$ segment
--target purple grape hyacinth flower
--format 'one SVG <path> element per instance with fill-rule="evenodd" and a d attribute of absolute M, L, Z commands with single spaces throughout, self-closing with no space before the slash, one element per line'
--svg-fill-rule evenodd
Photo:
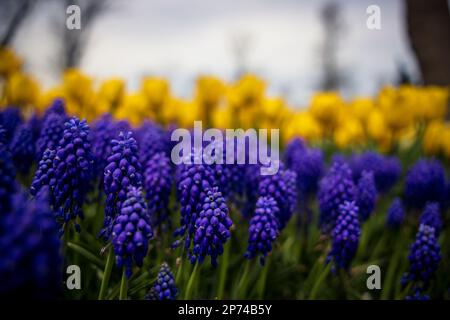
<path fill-rule="evenodd" d="M 351 264 L 352 260 L 356 253 L 359 241 L 361 231 L 358 216 L 358 207 L 352 202 L 345 201 L 340 207 L 338 216 L 335 227 L 332 234 L 332 245 L 331 250 L 327 257 L 327 263 L 333 262 L 333 269 L 342 269 L 346 271 L 348 270 Z"/>
<path fill-rule="evenodd" d="M 15 167 L 12 160 L 11 155 L 7 146 L 4 141 L 6 140 L 4 137 L 5 131 L 0 124 L 0 213 L 3 214 L 9 212 L 11 208 L 11 195 L 15 192 L 16 188 L 15 178 L 16 174 Z"/>
<path fill-rule="evenodd" d="M 11 298 L 17 295 L 17 298 L 54 299 L 61 293 L 62 275 L 62 258 L 60 254 L 60 240 L 58 234 L 58 227 L 47 199 L 48 190 L 44 187 L 35 198 L 27 201 L 25 194 L 21 191 L 13 196 L 13 210 L 3 216 L 0 226 L 0 277 L 2 281 L 0 288 L 0 296 L 5 295 Z"/>
<path fill-rule="evenodd" d="M 266 256 L 272 251 L 272 244 L 277 238 L 279 233 L 279 229 L 277 217 L 279 209 L 275 200 L 271 197 L 260 197 L 257 202 L 255 212 L 250 220 L 248 246 L 245 256 L 248 260 L 260 254 L 260 264 L 264 266 Z"/>
<path fill-rule="evenodd" d="M 405 210 L 401 201 L 399 198 L 395 198 L 392 202 L 391 206 L 389 207 L 386 219 L 386 222 L 387 226 L 393 229 L 398 229 L 401 225 L 403 222 L 405 218 Z"/>
<path fill-rule="evenodd" d="M 202 208 L 202 202 L 206 195 L 206 190 L 216 186 L 214 174 L 210 166 L 203 164 L 196 164 L 195 158 L 200 155 L 193 149 L 188 157 L 191 157 L 191 164 L 182 164 L 177 167 L 176 180 L 177 190 L 177 194 L 180 205 L 180 227 L 174 231 L 174 237 L 179 237 L 184 239 L 184 245 L 186 249 L 190 248 L 195 229 L 195 223 L 198 215 Z M 180 244 L 181 239 L 176 241 L 173 245 L 174 248 Z"/>
<path fill-rule="evenodd" d="M 175 300 L 178 293 L 175 283 L 174 277 L 167 263 L 163 262 L 158 273 L 156 281 L 150 291 L 145 298 L 147 300 Z"/>
<path fill-rule="evenodd" d="M 415 240 L 410 249 L 410 253 L 408 257 L 410 266 L 408 272 L 404 274 L 401 281 L 403 285 L 411 283 L 420 288 L 426 288 L 438 267 L 441 259 L 440 252 L 440 247 L 436 238 L 436 233 L 433 227 L 425 224 L 421 224 Z"/>
<path fill-rule="evenodd" d="M 150 213 L 153 227 L 160 226 L 168 220 L 169 216 L 169 212 L 168 208 L 170 195 L 174 178 L 173 177 L 170 159 L 164 152 L 158 152 L 147 162 L 144 174 L 144 185 L 146 193 L 146 198 Z"/>
<path fill-rule="evenodd" d="M 55 184 L 50 186 L 53 190 L 55 203 L 54 204 L 57 215 L 62 224 L 61 232 L 64 232 L 64 227 L 70 220 L 74 220 L 76 230 L 79 231 L 80 227 L 75 218 L 83 219 L 82 207 L 87 194 L 90 189 L 93 176 L 93 156 L 91 152 L 91 147 L 89 139 L 89 127 L 85 120 L 81 121 L 75 117 L 66 122 L 64 132 L 57 149 L 53 164 L 55 174 L 55 178 L 51 181 Z"/>
<path fill-rule="evenodd" d="M 40 135 L 36 142 L 36 157 L 39 161 L 46 149 L 51 149 L 56 150 L 59 143 L 63 135 L 65 129 L 65 125 L 67 118 L 65 114 L 50 113 L 48 116 L 43 119 Z"/>
<path fill-rule="evenodd" d="M 397 182 L 401 172 L 401 165 L 399 160 L 395 157 L 387 157 L 372 151 L 367 151 L 367 152 L 351 157 L 349 162 L 352 172 L 354 181 L 357 182 L 360 178 L 363 171 L 373 171 L 375 182 L 378 193 L 384 193 L 390 190 L 393 185 Z"/>
<path fill-rule="evenodd" d="M 369 218 L 373 211 L 375 207 L 377 196 L 377 190 L 375 185 L 374 176 L 372 171 L 363 171 L 357 185 L 356 190 L 356 204 L 359 209 L 359 213 L 361 221 L 365 221 Z"/>
<path fill-rule="evenodd" d="M 223 253 L 223 246 L 230 237 L 230 229 L 233 223 L 228 214 L 228 208 L 224 198 L 218 188 L 215 187 L 206 191 L 206 195 L 202 202 L 202 209 L 195 222 L 195 229 L 193 242 L 194 246 L 192 253 L 189 258 L 192 264 L 197 262 L 202 263 L 208 254 L 211 258 L 211 264 L 213 267 L 217 266 L 217 257 Z"/>
<path fill-rule="evenodd" d="M 320 211 L 320 219 L 319 223 L 323 232 L 328 233 L 334 229 L 335 222 L 339 215 L 341 205 L 348 201 L 355 201 L 356 189 L 352 179 L 352 173 L 348 165 L 342 161 L 335 161 L 329 170 L 320 182 L 318 194 L 319 207 Z"/>
<path fill-rule="evenodd" d="M 41 189 L 46 186 L 53 186 L 57 183 L 54 180 L 55 175 L 55 171 L 53 165 L 54 160 L 56 155 L 56 151 L 54 150 L 47 149 L 44 153 L 42 158 L 39 162 L 38 166 L 32 181 L 30 189 L 30 195 L 36 196 Z M 53 204 L 53 193 L 50 188 L 49 195 L 50 203 Z"/>
<path fill-rule="evenodd" d="M 419 224 L 424 224 L 433 227 L 436 233 L 436 237 L 439 237 L 439 235 L 443 227 L 443 222 L 441 217 L 439 204 L 434 202 L 430 202 L 426 204 L 422 214 L 421 215 L 419 220 Z"/>
<path fill-rule="evenodd" d="M 291 170 L 287 169 L 280 163 L 280 165 L 278 173 L 271 175 L 261 176 L 259 182 L 258 193 L 259 197 L 271 197 L 276 201 L 279 211 L 277 217 L 280 230 L 285 227 L 294 212 L 297 208 L 297 200 L 296 177 L 296 173 Z"/>
<path fill-rule="evenodd" d="M 111 153 L 107 160 L 108 163 L 104 171 L 104 191 L 106 195 L 105 214 L 104 223 L 100 235 L 105 241 L 109 240 L 111 233 L 111 228 L 115 219 L 122 207 L 122 203 L 127 197 L 129 187 L 132 186 L 137 188 L 142 186 L 142 179 L 141 166 L 138 157 L 139 152 L 137 143 L 131 131 L 126 133 L 120 132 L 118 139 L 111 140 Z"/>
<path fill-rule="evenodd" d="M 422 159 L 417 162 L 409 171 L 405 179 L 405 201 L 408 206 L 420 209 L 428 202 L 434 202 L 443 203 L 445 196 L 445 175 L 444 168 L 438 160 L 428 160 Z"/>
<path fill-rule="evenodd" d="M 6 145 L 9 145 L 12 139 L 17 128 L 23 121 L 19 108 L 14 107 L 10 106 L 0 111 L 0 124 L 3 128 L 5 130 L 4 134 L 5 140 Z"/>
<path fill-rule="evenodd" d="M 16 168 L 21 174 L 26 175 L 28 174 L 34 158 L 35 154 L 35 148 L 32 129 L 27 122 L 18 126 L 14 135 L 11 142 L 10 147 L 12 158 Z"/>
<path fill-rule="evenodd" d="M 120 268 L 124 267 L 128 279 L 132 274 L 132 270 L 133 264 L 141 268 L 144 258 L 147 254 L 148 248 L 148 243 L 153 237 L 153 233 L 150 222 L 150 217 L 147 210 L 141 188 L 131 186 L 128 192 L 125 200 L 122 204 L 120 212 L 114 221 L 111 235 L 116 259 L 117 266 Z"/>

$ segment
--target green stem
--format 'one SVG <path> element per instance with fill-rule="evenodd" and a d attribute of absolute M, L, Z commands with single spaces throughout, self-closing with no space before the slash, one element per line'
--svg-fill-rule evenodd
<path fill-rule="evenodd" d="M 193 286 L 198 268 L 199 264 L 197 263 L 195 263 L 194 268 L 191 274 L 186 288 L 185 295 L 185 300 L 190 300 L 191 298 L 193 287 Z"/>
<path fill-rule="evenodd" d="M 245 298 L 247 281 L 248 279 L 248 275 L 250 268 L 251 260 L 247 260 L 246 262 L 244 271 L 236 288 L 234 292 L 233 299 L 237 299 L 238 297 L 238 295 L 243 298 Z"/>
<path fill-rule="evenodd" d="M 223 298 L 223 295 L 225 287 L 229 258 L 229 245 L 225 245 L 222 261 L 220 265 L 219 282 L 217 293 L 217 297 L 219 300 Z"/>
<path fill-rule="evenodd" d="M 121 283 L 120 287 L 119 300 L 126 300 L 127 298 L 127 283 L 126 270 L 124 266 L 122 276 Z"/>
<path fill-rule="evenodd" d="M 175 283 L 178 285 L 180 285 L 180 281 L 181 273 L 182 273 L 181 271 L 183 264 L 183 257 L 182 259 L 181 257 L 180 262 L 175 278 Z"/>
<path fill-rule="evenodd" d="M 258 299 L 263 299 L 265 290 L 266 282 L 269 266 L 269 261 L 267 261 L 266 265 L 262 267 L 262 272 L 258 280 L 257 289 L 257 295 Z"/>
<path fill-rule="evenodd" d="M 71 249 L 81 255 L 85 257 L 86 259 L 99 266 L 102 267 L 104 266 L 104 262 L 99 258 L 92 253 L 87 250 L 79 245 L 72 242 L 67 242 L 67 247 Z"/>
<path fill-rule="evenodd" d="M 310 294 L 309 299 L 312 300 L 316 298 L 318 292 L 321 287 L 321 286 L 329 272 L 331 267 L 331 263 L 328 263 L 325 268 L 319 276 L 312 289 Z"/>
<path fill-rule="evenodd" d="M 98 299 L 100 300 L 104 300 L 109 283 L 109 281 L 114 262 L 114 251 L 112 246 L 111 248 L 109 248 L 108 254 L 104 271 L 99 294 Z"/>

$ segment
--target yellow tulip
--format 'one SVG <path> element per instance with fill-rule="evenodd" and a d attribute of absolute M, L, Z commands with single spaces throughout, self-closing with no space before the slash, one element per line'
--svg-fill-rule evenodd
<path fill-rule="evenodd" d="M 246 74 L 239 79 L 236 83 L 229 87 L 228 96 L 228 101 L 233 108 L 240 108 L 250 106 L 260 105 L 264 96 L 266 88 L 266 83 L 261 79 L 255 75 L 251 74 Z"/>
<path fill-rule="evenodd" d="M 333 134 L 334 140 L 337 146 L 342 149 L 350 146 L 359 145 L 363 143 L 365 139 L 364 129 L 358 119 L 350 116 L 345 118 L 345 121 L 342 121 L 336 129 Z"/>
<path fill-rule="evenodd" d="M 16 72 L 9 76 L 5 85 L 5 91 L 6 103 L 10 105 L 25 107 L 30 105 L 34 105 L 37 101 L 39 94 L 39 86 L 37 82 L 30 76 L 24 73 Z"/>
<path fill-rule="evenodd" d="M 309 141 L 319 140 L 322 136 L 322 130 L 320 125 L 314 117 L 308 112 L 304 111 L 294 112 L 287 117 L 285 123 L 281 129 L 281 134 L 285 142 L 297 136 L 302 137 Z"/>
<path fill-rule="evenodd" d="M 123 104 L 118 107 L 115 113 L 115 117 L 119 119 L 127 119 L 132 125 L 137 126 L 141 124 L 145 119 L 154 119 L 155 116 L 152 110 L 148 108 L 147 99 L 141 92 L 126 95 L 123 101 Z"/>
<path fill-rule="evenodd" d="M 313 96 L 309 110 L 312 115 L 322 126 L 324 128 L 329 131 L 333 130 L 336 126 L 341 116 L 344 103 L 342 99 L 338 93 L 334 92 L 325 92 L 323 93 L 318 93 Z"/>
<path fill-rule="evenodd" d="M 436 154 L 440 151 L 441 147 L 441 142 L 443 138 L 445 129 L 443 122 L 439 121 L 434 121 L 429 123 L 425 131 L 423 139 L 423 148 L 426 154 Z"/>
<path fill-rule="evenodd" d="M 14 51 L 10 48 L 4 47 L 0 47 L 0 76 L 8 77 L 10 75 L 14 73 L 16 73 L 21 70 L 22 64 L 22 59 L 17 56 Z"/>
<path fill-rule="evenodd" d="M 109 104 L 111 110 L 108 109 L 107 111 L 113 111 L 116 107 L 122 103 L 125 92 L 125 83 L 122 79 L 116 78 L 112 78 L 102 82 L 99 89 L 98 96 L 102 103 Z"/>

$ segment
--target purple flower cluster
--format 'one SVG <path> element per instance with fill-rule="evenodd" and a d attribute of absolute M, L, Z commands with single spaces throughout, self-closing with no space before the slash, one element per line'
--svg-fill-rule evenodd
<path fill-rule="evenodd" d="M 104 170 L 108 163 L 108 158 L 111 154 L 112 143 L 111 142 L 112 140 L 117 138 L 120 132 L 127 132 L 131 131 L 129 125 L 126 121 L 115 122 L 110 114 L 105 114 L 96 121 L 93 125 L 91 132 L 91 137 L 93 153 L 95 158 L 96 173 L 97 171 L 100 179 L 104 171 Z"/>
<path fill-rule="evenodd" d="M 402 277 L 402 284 L 412 283 L 419 288 L 426 288 L 439 265 L 441 259 L 440 252 L 440 247 L 437 241 L 436 233 L 433 227 L 425 224 L 421 224 L 415 240 L 410 249 L 409 260 L 410 267 L 408 272 Z"/>
<path fill-rule="evenodd" d="M 301 139 L 297 138 L 289 143 L 286 148 L 285 155 L 286 166 L 292 170 L 297 174 L 297 186 L 299 193 L 303 196 L 308 196 L 314 194 L 317 190 L 319 181 L 324 172 L 324 160 L 322 151 L 319 149 L 310 148 L 306 147 Z"/>
<path fill-rule="evenodd" d="M 36 196 L 39 191 L 45 186 L 53 186 L 57 183 L 54 180 L 55 175 L 55 171 L 53 165 L 54 160 L 56 155 L 56 151 L 54 150 L 47 149 L 44 153 L 41 159 L 38 164 L 38 166 L 32 181 L 30 189 L 30 195 Z M 52 197 L 52 193 L 51 191 L 49 197 Z M 53 199 L 49 202 L 53 203 Z"/>
<path fill-rule="evenodd" d="M 36 142 L 36 157 L 39 161 L 46 149 L 51 149 L 56 150 L 57 147 L 63 135 L 65 128 L 65 124 L 67 120 L 67 116 L 63 113 L 54 112 L 50 112 L 42 119 L 42 125 L 39 137 Z"/>
<path fill-rule="evenodd" d="M 81 121 L 75 117 L 66 122 L 64 132 L 57 149 L 53 164 L 55 176 L 53 180 L 55 185 L 51 185 L 53 192 L 55 203 L 55 209 L 59 219 L 63 222 L 62 232 L 66 223 L 77 218 L 83 219 L 82 205 L 90 188 L 93 175 L 93 159 L 89 137 L 89 127 L 85 120 Z M 80 227 L 75 220 L 75 229 L 79 231 Z"/>
<path fill-rule="evenodd" d="M 445 174 L 444 169 L 438 160 L 429 160 L 421 159 L 409 171 L 405 180 L 405 201 L 407 205 L 416 208 L 421 208 L 428 202 L 434 202 L 443 203 L 445 196 Z"/>
<path fill-rule="evenodd" d="M 21 114 L 19 109 L 11 106 L 4 109 L 0 112 L 0 126 L 2 126 L 5 131 L 4 134 L 5 138 L 5 142 L 8 146 L 11 141 L 13 137 L 17 127 L 23 122 Z"/>
<path fill-rule="evenodd" d="M 320 219 L 319 223 L 324 233 L 330 233 L 334 228 L 335 222 L 339 215 L 341 205 L 348 201 L 354 201 L 355 199 L 356 188 L 352 179 L 352 173 L 348 165 L 342 161 L 335 161 L 325 176 L 321 179 L 319 187 L 318 195 L 320 214 Z"/>
<path fill-rule="evenodd" d="M 11 142 L 10 147 L 11 152 L 13 161 L 17 170 L 24 175 L 28 174 L 34 158 L 35 154 L 35 148 L 33 134 L 31 127 L 26 123 L 25 123 L 18 126 L 14 135 Z"/>
<path fill-rule="evenodd" d="M 62 276 L 60 271 L 62 267 L 62 259 L 60 255 L 60 242 L 58 234 L 58 227 L 54 219 L 54 215 L 50 208 L 47 197 L 48 189 L 44 188 L 36 198 L 27 201 L 25 194 L 20 192 L 13 196 L 13 210 L 9 213 L 5 213 L 0 223 L 0 277 L 2 281 L 0 288 L 0 296 L 6 294 L 10 297 L 16 296 L 22 299 L 27 297 L 41 299 L 54 298 L 59 294 L 62 281 Z"/>
<path fill-rule="evenodd" d="M 355 182 L 359 180 L 363 171 L 373 171 L 375 182 L 378 193 L 385 193 L 397 182 L 401 172 L 401 165 L 399 160 L 394 157 L 386 157 L 373 151 L 370 151 L 351 157 L 349 161 L 353 176 Z"/>
<path fill-rule="evenodd" d="M 196 219 L 193 243 L 194 247 L 191 254 L 190 259 L 193 264 L 196 262 L 201 263 L 207 255 L 211 257 L 211 265 L 215 267 L 217 264 L 217 257 L 223 253 L 223 246 L 230 237 L 230 229 L 233 223 L 228 214 L 228 208 L 224 199 L 217 187 L 210 189 L 208 189 L 202 203 L 202 209 Z"/>
<path fill-rule="evenodd" d="M 112 242 L 116 258 L 118 268 L 125 267 L 127 278 L 131 276 L 132 272 L 133 262 L 136 266 L 141 267 L 148 250 L 148 242 L 153 238 L 153 232 L 150 224 L 150 220 L 143 195 L 141 189 L 131 186 L 128 192 L 125 200 L 122 204 L 120 212 L 114 221 L 112 231 Z"/>
<path fill-rule="evenodd" d="M 174 232 L 174 236 L 184 238 L 184 244 L 186 249 L 191 248 L 191 242 L 195 229 L 195 223 L 202 208 L 202 203 L 206 196 L 206 190 L 215 186 L 216 184 L 214 173 L 210 166 L 202 164 L 195 164 L 195 157 L 199 156 L 197 151 L 193 150 L 190 155 L 192 161 L 191 164 L 182 164 L 178 166 L 176 176 L 177 194 L 180 206 L 180 227 Z M 173 246 L 178 246 L 180 242 L 178 239 Z"/>
<path fill-rule="evenodd" d="M 333 268 L 339 269 L 348 270 L 351 264 L 352 259 L 356 253 L 359 242 L 360 234 L 360 226 L 358 218 L 358 208 L 354 202 L 348 202 L 346 201 L 340 206 L 339 213 L 336 223 L 336 225 L 332 233 L 332 245 L 331 250 L 327 258 L 327 263 L 333 261 Z"/>
<path fill-rule="evenodd" d="M 139 134 L 138 138 L 140 151 L 140 160 L 142 165 L 145 165 L 151 158 L 155 154 L 159 152 L 163 152 L 169 155 L 169 143 L 168 136 L 164 129 L 157 124 L 146 121 L 139 130 Z"/>
<path fill-rule="evenodd" d="M 438 237 L 443 227 L 443 224 L 440 212 L 440 208 L 438 203 L 437 203 L 430 202 L 426 204 L 424 209 L 421 215 L 419 220 L 419 224 L 422 224 L 427 225 L 433 227 L 436 233 L 436 237 Z"/>
<path fill-rule="evenodd" d="M 175 283 L 174 277 L 167 263 L 163 262 L 158 273 L 156 281 L 150 291 L 146 297 L 146 300 L 175 300 L 178 293 Z"/>
<path fill-rule="evenodd" d="M 386 218 L 386 222 L 387 226 L 393 229 L 398 229 L 401 225 L 403 222 L 405 218 L 405 210 L 401 201 L 399 198 L 395 198 L 392 202 L 391 206 L 389 207 L 388 212 Z"/>
<path fill-rule="evenodd" d="M 173 180 L 172 169 L 170 159 L 164 152 L 158 152 L 148 161 L 145 167 L 144 178 L 144 185 L 146 193 L 146 197 L 152 221 L 152 226 L 158 226 L 167 221 L 168 217 L 168 209 L 169 201 Z"/>
<path fill-rule="evenodd" d="M 0 212 L 3 213 L 9 212 L 11 208 L 11 194 L 13 194 L 16 188 L 15 179 L 16 176 L 15 167 L 12 160 L 11 155 L 7 146 L 4 142 L 5 131 L 0 125 Z"/>
<path fill-rule="evenodd" d="M 106 195 L 105 212 L 105 217 L 103 227 L 99 235 L 106 241 L 110 240 L 111 228 L 117 215 L 121 209 L 123 201 L 127 198 L 128 188 L 132 186 L 137 188 L 142 186 L 142 181 L 141 166 L 138 157 L 138 146 L 136 141 L 133 137 L 132 132 L 120 132 L 118 139 L 111 140 L 111 152 L 107 160 L 108 163 L 104 170 L 104 191 Z"/>
<path fill-rule="evenodd" d="M 272 197 L 276 202 L 279 210 L 277 216 L 280 230 L 285 227 L 297 207 L 296 173 L 289 169 L 285 169 L 281 163 L 279 170 L 276 174 L 263 176 L 260 177 L 258 189 L 258 197 Z"/>
<path fill-rule="evenodd" d="M 55 98 L 52 103 L 45 111 L 43 117 L 43 119 L 45 119 L 51 114 L 57 114 L 62 116 L 66 116 L 65 104 L 63 99 L 59 98 Z"/>
<path fill-rule="evenodd" d="M 356 187 L 356 204 L 359 209 L 359 214 L 362 221 L 365 221 L 369 218 L 375 207 L 377 196 L 377 190 L 375 184 L 373 172 L 369 171 L 363 171 L 359 180 Z"/>
<path fill-rule="evenodd" d="M 279 232 L 278 222 L 277 218 L 279 209 L 275 200 L 271 197 L 260 197 L 257 202 L 255 211 L 249 223 L 249 232 L 248 247 L 244 257 L 251 259 L 261 253 L 260 264 L 264 265 L 266 255 L 272 251 L 272 244 L 278 236 Z"/>

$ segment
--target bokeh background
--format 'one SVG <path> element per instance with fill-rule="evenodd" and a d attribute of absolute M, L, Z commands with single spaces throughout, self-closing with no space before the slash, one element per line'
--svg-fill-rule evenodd
<path fill-rule="evenodd" d="M 446 25 L 439 29 L 442 41 L 435 41 L 438 34 L 427 32 L 429 41 L 422 50 L 429 48 L 447 50 L 443 57 L 448 58 L 448 12 L 447 1 L 429 1 L 425 11 L 419 1 L 389 0 L 367 1 L 245 0 L 241 1 L 163 0 L 144 1 L 104 0 L 97 1 L 3 0 L 0 6 L 1 13 L 0 34 L 5 41 L 6 34 L 13 34 L 6 40 L 26 61 L 26 70 L 30 72 L 47 88 L 58 83 L 63 67 L 76 66 L 100 80 L 115 76 L 122 76 L 130 89 L 138 89 L 142 76 L 161 76 L 168 79 L 176 96 L 187 97 L 191 94 L 195 78 L 200 74 L 214 74 L 230 82 L 243 72 L 252 72 L 270 80 L 269 93 L 282 94 L 290 104 L 300 107 L 307 105 L 312 93 L 324 88 L 331 71 L 337 79 L 331 88 L 337 87 L 347 98 L 357 95 L 374 95 L 382 84 L 395 84 L 406 80 L 417 82 L 424 81 L 416 53 L 412 49 L 407 17 L 408 7 L 417 15 L 417 23 L 431 15 L 431 24 L 437 25 L 439 12 L 446 18 Z M 66 6 L 78 3 L 82 10 L 82 31 L 76 36 L 65 28 Z M 367 7 L 374 4 L 381 8 L 381 30 L 370 30 L 366 28 Z M 68 57 L 68 48 L 75 45 L 77 49 L 72 58 Z M 448 62 L 445 69 L 448 75 Z"/>

